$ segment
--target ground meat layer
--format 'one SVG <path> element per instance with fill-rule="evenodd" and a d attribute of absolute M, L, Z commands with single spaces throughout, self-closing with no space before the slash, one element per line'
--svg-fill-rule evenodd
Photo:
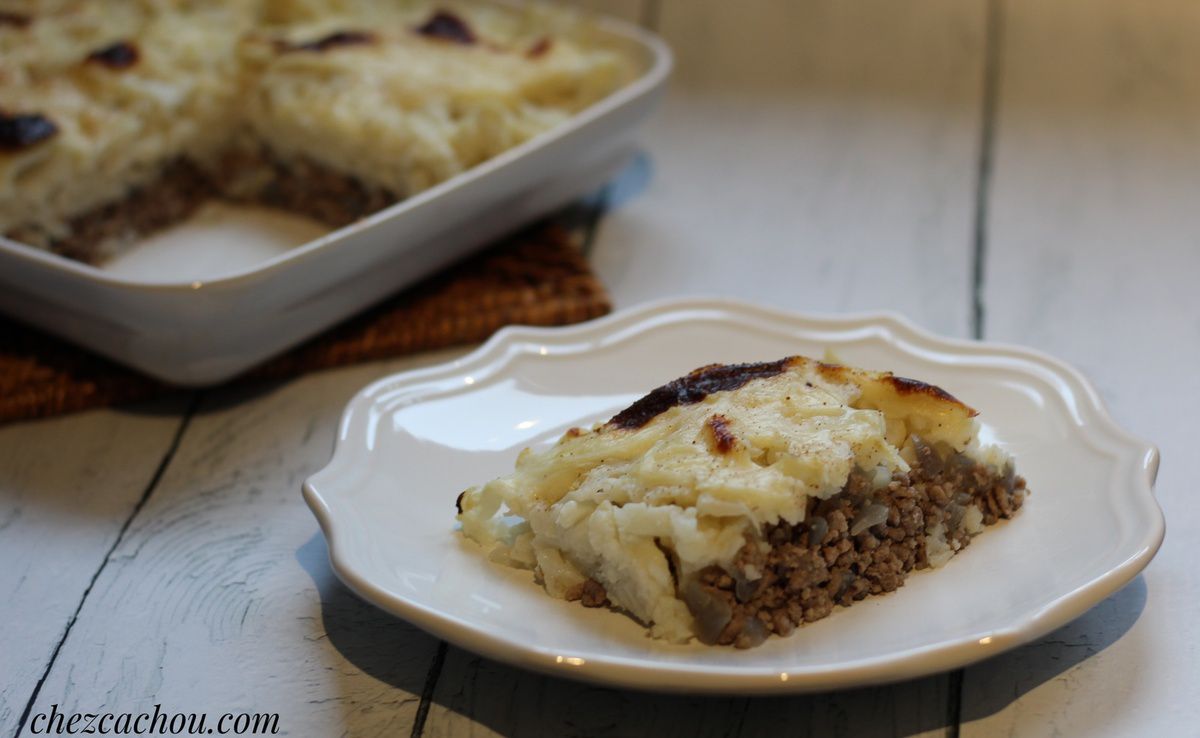
<path fill-rule="evenodd" d="M 1024 480 L 1014 474 L 1011 467 L 998 474 L 960 454 L 944 459 L 930 447 L 918 444 L 919 461 L 908 474 L 896 474 L 886 487 L 874 491 L 866 474 L 853 474 L 845 489 L 827 500 L 810 500 L 805 522 L 794 526 L 781 522 L 762 531 L 768 546 L 749 540 L 729 570 L 710 566 L 691 581 L 680 583 L 680 593 L 695 617 L 701 641 L 744 648 L 758 645 L 771 634 L 789 635 L 797 625 L 827 617 L 837 605 L 848 605 L 869 595 L 893 591 L 902 585 L 909 571 L 930 567 L 927 535 L 941 529 L 951 552 L 956 552 L 970 543 L 972 518 L 986 526 L 1013 515 L 1022 504 L 1027 491 Z M 982 516 L 968 512 L 972 505 L 979 507 Z"/>
<path fill-rule="evenodd" d="M 342 227 L 395 203 L 401 197 L 382 188 L 370 185 L 357 178 L 302 158 L 284 160 L 273 156 L 264 149 L 231 150 L 220 158 L 218 192 L 224 199 L 263 205 L 305 215 L 334 228 Z"/>
<path fill-rule="evenodd" d="M 66 224 L 67 236 L 55 237 L 34 228 L 19 228 L 4 234 L 10 239 L 47 249 L 72 259 L 94 264 L 114 255 L 140 236 L 155 232 L 186 219 L 204 202 L 217 195 L 214 185 L 208 176 L 193 164 L 185 160 L 179 160 L 167 165 L 156 180 L 129 192 L 124 198 L 70 219 Z"/>
<path fill-rule="evenodd" d="M 283 161 L 262 150 L 243 147 L 222 153 L 214 166 L 202 167 L 184 158 L 168 164 L 154 182 L 130 191 L 124 198 L 69 220 L 66 237 L 52 237 L 35 229 L 19 228 L 5 234 L 8 238 L 44 248 L 79 261 L 96 264 L 120 252 L 139 239 L 189 218 L 204 202 L 216 199 L 268 206 L 307 216 L 333 228 L 340 228 L 399 201 L 397 195 L 365 183 L 356 178 L 303 159 Z"/>

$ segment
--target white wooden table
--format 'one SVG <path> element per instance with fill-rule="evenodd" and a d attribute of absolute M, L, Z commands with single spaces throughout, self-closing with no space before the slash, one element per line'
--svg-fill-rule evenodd
<path fill-rule="evenodd" d="M 1028 344 L 1062 357 L 1091 375 L 1123 426 L 1159 444 L 1164 458 L 1157 490 L 1169 522 L 1166 543 L 1148 570 L 1122 591 L 1046 639 L 964 670 L 892 686 L 786 699 L 725 699 L 669 697 L 601 689 L 528 674 L 452 648 L 358 600 L 333 578 L 323 540 L 299 493 L 301 481 L 327 461 L 343 403 L 364 383 L 393 371 L 445 359 L 455 352 L 326 372 L 255 390 L 213 391 L 149 405 L 0 427 L 0 734 L 29 733 L 29 716 L 50 710 L 99 711 L 278 712 L 289 735 L 757 735 L 925 735 L 1200 736 L 1200 503 L 1194 478 L 1200 393 L 1200 55 L 1200 4 L 1186 0 L 921 0 L 821 1 L 622 0 L 599 4 L 657 28 L 676 48 L 679 68 L 666 104 L 644 133 L 646 157 L 617 186 L 593 240 L 592 259 L 620 307 L 671 295 L 728 295 L 799 311 L 895 310 L 940 333 Z"/>

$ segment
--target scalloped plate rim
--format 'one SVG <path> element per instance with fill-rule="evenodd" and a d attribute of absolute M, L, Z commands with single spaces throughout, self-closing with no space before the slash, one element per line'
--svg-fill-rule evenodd
<path fill-rule="evenodd" d="M 1162 544 L 1166 523 L 1153 491 L 1160 458 L 1157 448 L 1129 433 L 1116 423 L 1096 389 L 1077 369 L 1040 351 L 1017 345 L 942 337 L 918 326 L 895 312 L 879 311 L 838 314 L 802 314 L 721 298 L 661 299 L 568 327 L 511 326 L 501 329 L 471 354 L 443 364 L 390 375 L 368 384 L 349 401 L 341 417 L 334 452 L 329 462 L 303 483 L 303 494 L 327 541 L 332 568 L 341 581 L 367 601 L 465 649 L 502 661 L 559 677 L 652 691 L 721 694 L 770 694 L 799 693 L 891 682 L 965 666 L 1031 641 L 1066 624 L 1124 586 L 1146 567 Z M 385 389 L 407 388 L 416 400 L 437 381 L 482 368 L 484 378 L 503 371 L 514 357 L 530 353 L 533 344 L 564 354 L 586 353 L 607 338 L 640 331 L 656 320 L 676 315 L 695 317 L 697 313 L 754 324 L 782 325 L 793 330 L 843 334 L 866 329 L 884 330 L 886 344 L 906 354 L 922 351 L 1011 360 L 1034 365 L 1067 382 L 1088 414 L 1078 431 L 1101 429 L 1133 459 L 1140 483 L 1131 490 L 1151 523 L 1121 562 L 1083 586 L 1062 594 L 1004 628 L 977 633 L 974 638 L 961 638 L 830 666 L 794 669 L 782 681 L 778 672 L 754 667 L 655 664 L 652 660 L 617 657 L 589 661 L 583 667 L 565 663 L 554 650 L 513 643 L 414 601 L 391 594 L 357 571 L 343 544 L 330 503 L 336 494 L 336 476 L 362 447 L 349 441 L 351 428 L 361 418 L 357 411 L 369 407 Z"/>

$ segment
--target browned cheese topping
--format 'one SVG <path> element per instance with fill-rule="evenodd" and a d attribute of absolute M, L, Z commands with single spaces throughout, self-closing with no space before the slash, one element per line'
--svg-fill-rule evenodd
<path fill-rule="evenodd" d="M 32 17 L 28 15 L 10 12 L 0 12 L 0 26 L 11 26 L 21 28 L 28 27 L 32 22 Z"/>
<path fill-rule="evenodd" d="M 51 138 L 57 134 L 58 128 L 50 119 L 38 113 L 18 114 L 10 114 L 0 111 L 0 151 L 16 151 L 27 148 Z"/>
<path fill-rule="evenodd" d="M 707 419 L 706 424 L 712 433 L 715 446 L 718 452 L 723 453 L 729 453 L 735 447 L 737 439 L 730 427 L 730 421 L 726 416 L 719 414 L 714 414 Z"/>
<path fill-rule="evenodd" d="M 770 362 L 725 365 L 715 364 L 699 368 L 685 376 L 657 388 L 609 420 L 608 424 L 614 427 L 626 429 L 640 428 L 659 415 L 673 407 L 698 403 L 712 393 L 738 389 L 753 380 L 778 375 L 788 367 L 790 357 L 781 360 Z"/>
<path fill-rule="evenodd" d="M 526 57 L 533 59 L 539 58 L 549 52 L 553 45 L 552 39 L 548 37 L 543 37 L 529 47 L 526 53 Z"/>
<path fill-rule="evenodd" d="M 120 41 L 89 53 L 84 63 L 97 64 L 112 69 L 126 69 L 132 67 L 139 61 L 140 56 L 137 46 L 127 41 Z"/>
<path fill-rule="evenodd" d="M 476 43 L 476 37 L 466 22 L 457 16 L 447 11 L 437 11 L 428 21 L 416 28 L 416 32 L 424 36 L 466 45 L 470 45 Z"/>
<path fill-rule="evenodd" d="M 900 395 L 926 394 L 934 398 L 957 404 L 962 404 L 958 399 L 938 386 L 928 384 L 920 381 L 894 375 L 890 375 L 886 379 Z M 970 409 L 970 415 L 974 418 L 978 413 L 974 409 Z"/>
<path fill-rule="evenodd" d="M 339 31 L 313 41 L 296 44 L 284 42 L 277 42 L 276 47 L 281 53 L 296 52 L 315 52 L 320 53 L 339 47 L 370 44 L 375 42 L 376 38 L 372 33 L 361 31 Z"/>

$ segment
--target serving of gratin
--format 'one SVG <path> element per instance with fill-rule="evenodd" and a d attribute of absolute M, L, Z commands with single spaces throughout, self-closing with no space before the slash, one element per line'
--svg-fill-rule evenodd
<path fill-rule="evenodd" d="M 481 544 L 492 560 L 533 570 L 548 594 L 594 607 L 608 605 L 632 615 L 657 638 L 751 647 L 870 595 L 896 590 L 911 570 L 942 566 L 986 526 L 1015 514 L 1028 492 L 1005 451 L 979 442 L 976 412 L 938 387 L 886 373 L 866 371 L 796 356 L 769 363 L 706 366 L 658 388 L 607 421 L 590 429 L 571 429 L 548 451 L 523 450 L 512 474 L 464 491 L 457 502 L 463 534 Z"/>

